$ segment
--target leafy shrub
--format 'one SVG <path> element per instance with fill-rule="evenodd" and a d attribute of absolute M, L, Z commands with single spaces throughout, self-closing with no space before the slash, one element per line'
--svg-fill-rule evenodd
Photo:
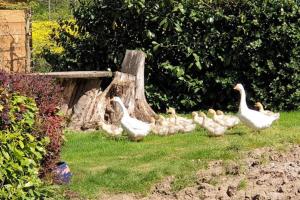
<path fill-rule="evenodd" d="M 11 91 L 20 93 L 22 95 L 33 98 L 38 108 L 38 129 L 33 130 L 33 134 L 38 138 L 49 137 L 50 140 L 48 145 L 46 147 L 46 153 L 42 159 L 42 168 L 40 171 L 41 176 L 51 173 L 57 161 L 59 161 L 61 148 L 63 142 L 63 138 L 62 127 L 63 117 L 58 115 L 58 111 L 61 100 L 61 92 L 62 88 L 57 84 L 55 83 L 53 79 L 49 77 L 39 76 L 33 76 L 23 75 L 17 74 L 9 75 L 5 73 L 0 73 L 0 80 L 3 84 L 10 88 Z"/>
<path fill-rule="evenodd" d="M 75 1 L 64 0 L 56 1 L 49 1 L 33 0 L 29 0 L 29 4 L 32 10 L 33 16 L 33 20 L 49 20 L 49 2 L 50 4 L 50 19 L 53 20 L 60 19 L 69 19 L 71 16 L 71 4 L 74 4 Z"/>
<path fill-rule="evenodd" d="M 46 59 L 53 64 L 56 70 L 103 70 L 109 67 L 115 71 L 120 64 L 126 49 L 142 49 L 147 53 L 146 86 L 148 100 L 152 103 L 155 108 L 161 110 L 170 105 L 185 111 L 211 107 L 232 109 L 236 108 L 238 97 L 233 91 L 233 85 L 240 81 L 245 85 L 251 104 L 258 100 L 272 109 L 283 109 L 288 110 L 300 108 L 300 13 L 299 4 L 294 0 L 239 0 L 203 1 L 183 0 L 179 1 L 161 0 L 154 1 L 134 0 L 95 0 L 90 3 L 82 3 L 74 13 L 76 22 L 61 22 L 52 37 L 65 50 L 61 55 L 45 52 Z M 66 30 L 66 26 L 78 34 L 70 35 Z"/>
<path fill-rule="evenodd" d="M 51 52 L 58 54 L 59 54 L 63 51 L 62 47 L 59 47 L 55 45 L 54 41 L 51 40 L 50 35 L 51 32 L 53 28 L 57 28 L 59 24 L 53 21 L 35 21 L 33 22 L 32 23 L 32 39 L 33 49 L 32 53 L 33 63 L 33 70 L 35 71 L 44 72 L 51 71 L 51 67 L 41 55 L 42 52 L 45 47 Z"/>
<path fill-rule="evenodd" d="M 39 199 L 45 197 L 46 194 L 41 181 L 38 176 L 40 166 L 40 162 L 46 151 L 45 147 L 47 143 L 47 137 L 40 137 L 33 134 L 38 128 L 36 119 L 38 109 L 33 99 L 23 96 L 9 90 L 2 85 L 0 95 L 0 167 L 0 199 Z"/>

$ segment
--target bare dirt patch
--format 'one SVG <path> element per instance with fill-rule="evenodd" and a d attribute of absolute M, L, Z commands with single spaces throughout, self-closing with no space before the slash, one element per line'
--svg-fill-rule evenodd
<path fill-rule="evenodd" d="M 248 153 L 245 159 L 238 162 L 232 162 L 226 163 L 222 161 L 215 161 L 210 163 L 207 170 L 202 170 L 197 173 L 197 180 L 194 185 L 183 189 L 179 191 L 173 191 L 171 186 L 174 179 L 173 177 L 168 177 L 163 181 L 155 186 L 148 197 L 139 197 L 132 194 L 102 195 L 100 199 L 113 200 L 190 200 L 205 199 L 209 200 L 216 199 L 220 200 L 233 199 L 239 200 L 243 199 L 256 200 L 267 200 L 300 199 L 300 145 L 290 147 L 286 152 L 280 152 L 270 148 L 265 148 L 257 149 Z"/>

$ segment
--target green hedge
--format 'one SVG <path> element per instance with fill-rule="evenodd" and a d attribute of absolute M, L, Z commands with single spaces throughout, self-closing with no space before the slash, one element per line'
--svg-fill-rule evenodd
<path fill-rule="evenodd" d="M 0 136 L 0 199 L 42 199 L 48 195 L 48 190 L 44 187 L 42 182 L 39 178 L 40 161 L 41 161 L 46 151 L 45 148 L 48 139 L 47 137 L 39 138 L 34 135 L 36 124 L 37 107 L 33 99 L 22 96 L 16 93 L 11 93 L 1 87 L 0 100 L 0 129 L 1 127 Z"/>
<path fill-rule="evenodd" d="M 108 67 L 116 70 L 123 58 L 126 49 L 141 49 L 147 52 L 146 71 L 146 92 L 148 99 L 154 108 L 162 110 L 169 106 L 173 106 L 180 110 L 187 111 L 211 107 L 236 110 L 239 96 L 232 89 L 237 82 L 243 83 L 249 95 L 250 105 L 259 100 L 268 107 L 273 109 L 290 110 L 300 108 L 300 11 L 299 6 L 295 0 L 231 0 L 209 1 L 181 0 L 177 1 L 167 0 L 146 1 L 142 0 L 94 0 L 91 4 L 84 3 L 74 12 L 75 22 L 60 22 L 60 27 L 52 37 L 65 51 L 61 54 L 54 54 L 49 51 L 44 52 L 45 56 L 53 65 L 55 70 L 104 70 Z M 72 35 L 68 33 L 69 29 L 77 33 Z"/>

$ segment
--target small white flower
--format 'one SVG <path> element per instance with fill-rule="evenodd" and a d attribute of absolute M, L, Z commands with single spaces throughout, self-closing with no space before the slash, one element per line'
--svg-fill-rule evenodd
<path fill-rule="evenodd" d="M 208 18 L 208 22 L 211 23 L 215 22 L 214 21 L 213 17 L 209 17 L 211 18 Z"/>

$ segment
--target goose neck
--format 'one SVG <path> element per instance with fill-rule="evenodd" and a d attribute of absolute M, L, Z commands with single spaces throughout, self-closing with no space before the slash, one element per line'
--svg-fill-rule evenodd
<path fill-rule="evenodd" d="M 123 103 L 124 102 L 117 101 L 117 102 L 119 105 L 123 114 L 123 116 L 129 116 L 129 114 L 126 108 Z"/>
<path fill-rule="evenodd" d="M 240 105 L 239 109 L 241 110 L 249 108 L 247 106 L 246 99 L 246 95 L 245 90 L 240 90 L 241 99 L 240 100 Z"/>

